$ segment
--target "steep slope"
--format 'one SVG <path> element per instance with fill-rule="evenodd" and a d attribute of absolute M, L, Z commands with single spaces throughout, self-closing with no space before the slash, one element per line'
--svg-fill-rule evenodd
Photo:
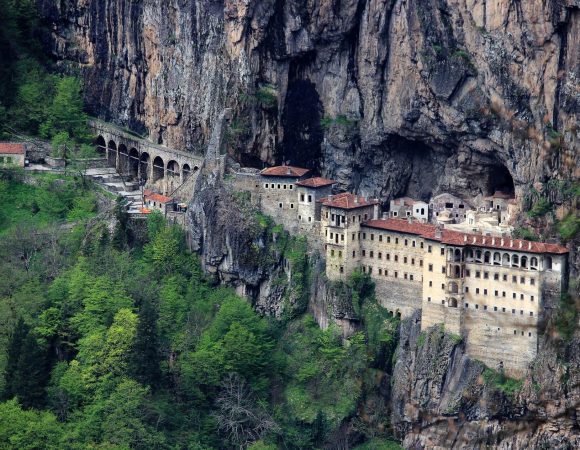
<path fill-rule="evenodd" d="M 323 173 L 364 194 L 388 197 L 404 192 L 424 198 L 443 189 L 468 195 L 486 194 L 497 188 L 512 189 L 521 194 L 531 183 L 544 182 L 550 177 L 570 178 L 578 175 L 578 112 L 580 105 L 580 2 L 573 0 L 539 2 L 431 0 L 426 1 L 364 0 L 236 0 L 214 1 L 184 0 L 154 1 L 40 0 L 47 48 L 63 66 L 79 66 L 86 81 L 86 97 L 93 113 L 149 135 L 154 141 L 200 152 L 208 138 L 213 122 L 225 106 L 233 107 L 235 115 L 229 152 L 245 165 L 288 161 L 321 169 Z"/>

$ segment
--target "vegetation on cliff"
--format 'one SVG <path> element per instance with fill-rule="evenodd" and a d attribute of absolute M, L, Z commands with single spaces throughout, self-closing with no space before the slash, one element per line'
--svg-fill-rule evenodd
<path fill-rule="evenodd" d="M 380 444 L 389 430 L 349 433 L 343 427 L 357 416 L 363 398 L 372 392 L 374 380 L 368 373 L 376 370 L 377 341 L 394 339 L 395 327 L 389 326 L 390 336 L 377 337 L 377 323 L 344 340 L 336 328 L 321 330 L 307 314 L 289 315 L 279 322 L 257 315 L 250 304 L 229 289 L 215 285 L 202 274 L 197 256 L 186 251 L 183 232 L 153 214 L 145 233 L 134 227 L 118 204 L 115 208 L 116 226 L 90 218 L 94 207 L 86 208 L 92 194 L 69 181 L 41 178 L 38 186 L 23 185 L 16 179 L 3 182 L 12 193 L 17 193 L 24 209 L 1 224 L 3 234 L 28 222 L 31 233 L 39 234 L 44 226 L 59 224 L 51 241 L 35 241 L 34 250 L 23 259 L 6 240 L 1 248 L 3 280 L 0 286 L 0 319 L 3 325 L 0 343 L 1 365 L 0 444 L 1 448 L 174 448 L 202 449 L 235 448 L 302 449 L 317 448 L 355 436 L 359 442 L 374 436 Z M 360 274 L 348 284 L 362 311 L 374 303 L 371 280 Z M 302 241 L 284 237 L 277 241 L 298 271 L 308 272 Z M 10 196 L 0 196 L 1 211 L 15 209 Z M 39 203 L 38 220 L 32 214 L 34 202 Z M 45 205 L 45 196 L 59 197 Z M 290 283 L 290 289 L 304 288 Z"/>

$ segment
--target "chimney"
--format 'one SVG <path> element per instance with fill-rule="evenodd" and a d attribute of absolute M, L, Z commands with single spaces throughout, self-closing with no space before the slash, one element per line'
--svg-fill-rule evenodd
<path fill-rule="evenodd" d="M 355 195 L 354 198 L 354 204 L 358 204 L 359 203 L 359 199 L 357 195 Z"/>
<path fill-rule="evenodd" d="M 476 244 L 477 240 L 477 237 L 475 236 L 473 236 L 473 242 L 471 243 Z"/>
<path fill-rule="evenodd" d="M 523 245 L 522 241 L 519 241 L 519 247 L 520 249 L 524 246 Z"/>
<path fill-rule="evenodd" d="M 495 244 L 495 239 L 493 236 L 492 241 L 492 246 L 496 245 Z"/>
<path fill-rule="evenodd" d="M 288 167 L 286 173 L 289 175 L 291 175 L 291 171 L 290 167 Z"/>
<path fill-rule="evenodd" d="M 464 243 L 467 243 L 467 239 L 468 239 L 467 235 L 464 235 Z"/>
<path fill-rule="evenodd" d="M 513 248 L 513 240 L 510 240 L 510 248 Z"/>
<path fill-rule="evenodd" d="M 503 246 L 504 245 L 504 241 L 503 237 L 500 241 L 500 245 Z"/>
<path fill-rule="evenodd" d="M 486 239 L 484 236 L 482 239 L 482 244 L 486 244 Z"/>
<path fill-rule="evenodd" d="M 531 250 L 532 248 L 532 242 L 529 242 L 528 245 L 528 250 Z"/>
<path fill-rule="evenodd" d="M 441 239 L 442 237 L 442 230 L 440 225 L 438 225 L 435 230 L 435 238 L 437 239 Z"/>

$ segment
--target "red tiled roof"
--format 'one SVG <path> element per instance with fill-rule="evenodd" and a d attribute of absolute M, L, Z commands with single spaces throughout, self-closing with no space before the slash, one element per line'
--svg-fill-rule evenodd
<path fill-rule="evenodd" d="M 365 199 L 365 197 L 361 197 L 351 193 L 340 193 L 342 194 L 333 195 L 326 198 L 320 199 L 322 205 L 326 206 L 339 208 L 344 209 L 354 209 L 367 206 L 378 204 L 378 200 Z"/>
<path fill-rule="evenodd" d="M 173 198 L 160 194 L 156 193 L 150 193 L 144 195 L 145 198 L 150 200 L 155 201 L 162 203 L 168 203 L 174 200 L 173 199 Z"/>
<path fill-rule="evenodd" d="M 515 239 L 479 235 L 463 233 L 458 231 L 442 229 L 440 236 L 437 236 L 437 227 L 431 224 L 427 224 L 408 220 L 391 218 L 387 219 L 370 220 L 361 224 L 367 227 L 418 235 L 424 238 L 441 242 L 445 244 L 463 246 L 467 245 L 488 248 L 493 248 L 534 253 L 542 253 L 563 254 L 569 252 L 566 247 L 556 244 L 537 242 Z"/>
<path fill-rule="evenodd" d="M 363 223 L 363 226 L 405 233 L 420 235 L 434 233 L 436 229 L 435 225 L 414 221 L 410 222 L 404 219 L 388 218 L 390 219 L 382 219 L 370 220 Z"/>
<path fill-rule="evenodd" d="M 25 153 L 25 149 L 24 144 L 18 143 L 4 142 L 0 142 L 0 154 L 23 154 Z"/>
<path fill-rule="evenodd" d="M 291 166 L 274 166 L 262 170 L 259 174 L 266 176 L 291 177 L 301 177 L 308 173 L 310 169 L 303 168 Z"/>
<path fill-rule="evenodd" d="M 328 179 L 321 177 L 312 177 L 314 178 L 310 178 L 297 182 L 296 185 L 307 187 L 316 188 L 323 187 L 335 184 L 337 182 L 336 181 Z"/>

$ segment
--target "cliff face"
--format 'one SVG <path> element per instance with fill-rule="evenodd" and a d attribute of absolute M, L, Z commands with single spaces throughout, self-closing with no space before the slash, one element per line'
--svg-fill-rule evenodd
<path fill-rule="evenodd" d="M 580 423 L 577 416 L 580 405 L 580 361 L 576 349 L 580 343 L 577 337 L 567 344 L 557 344 L 550 340 L 543 341 L 538 357 L 519 390 L 510 395 L 484 378 L 484 365 L 466 357 L 462 343 L 445 334 L 439 329 L 431 329 L 421 336 L 419 317 L 413 319 L 403 323 L 400 332 L 400 340 L 394 371 L 391 404 L 393 425 L 405 448 L 421 449 L 425 448 L 516 449 L 571 449 L 580 447 Z"/>
<path fill-rule="evenodd" d="M 80 65 L 85 81 L 87 101 L 93 113 L 143 132 L 156 142 L 200 152 L 208 139 L 212 124 L 224 107 L 232 107 L 234 113 L 229 152 L 246 165 L 287 161 L 320 169 L 323 174 L 337 179 L 344 188 L 358 189 L 363 194 L 388 197 L 405 192 L 423 198 L 443 190 L 470 195 L 485 194 L 497 188 L 514 188 L 519 194 L 532 183 L 543 182 L 549 177 L 570 178 L 578 173 L 578 111 L 580 107 L 580 1 L 558 0 L 524 2 L 473 0 L 307 0 L 167 0 L 98 0 L 38 0 L 46 26 L 45 45 L 62 64 Z"/>

